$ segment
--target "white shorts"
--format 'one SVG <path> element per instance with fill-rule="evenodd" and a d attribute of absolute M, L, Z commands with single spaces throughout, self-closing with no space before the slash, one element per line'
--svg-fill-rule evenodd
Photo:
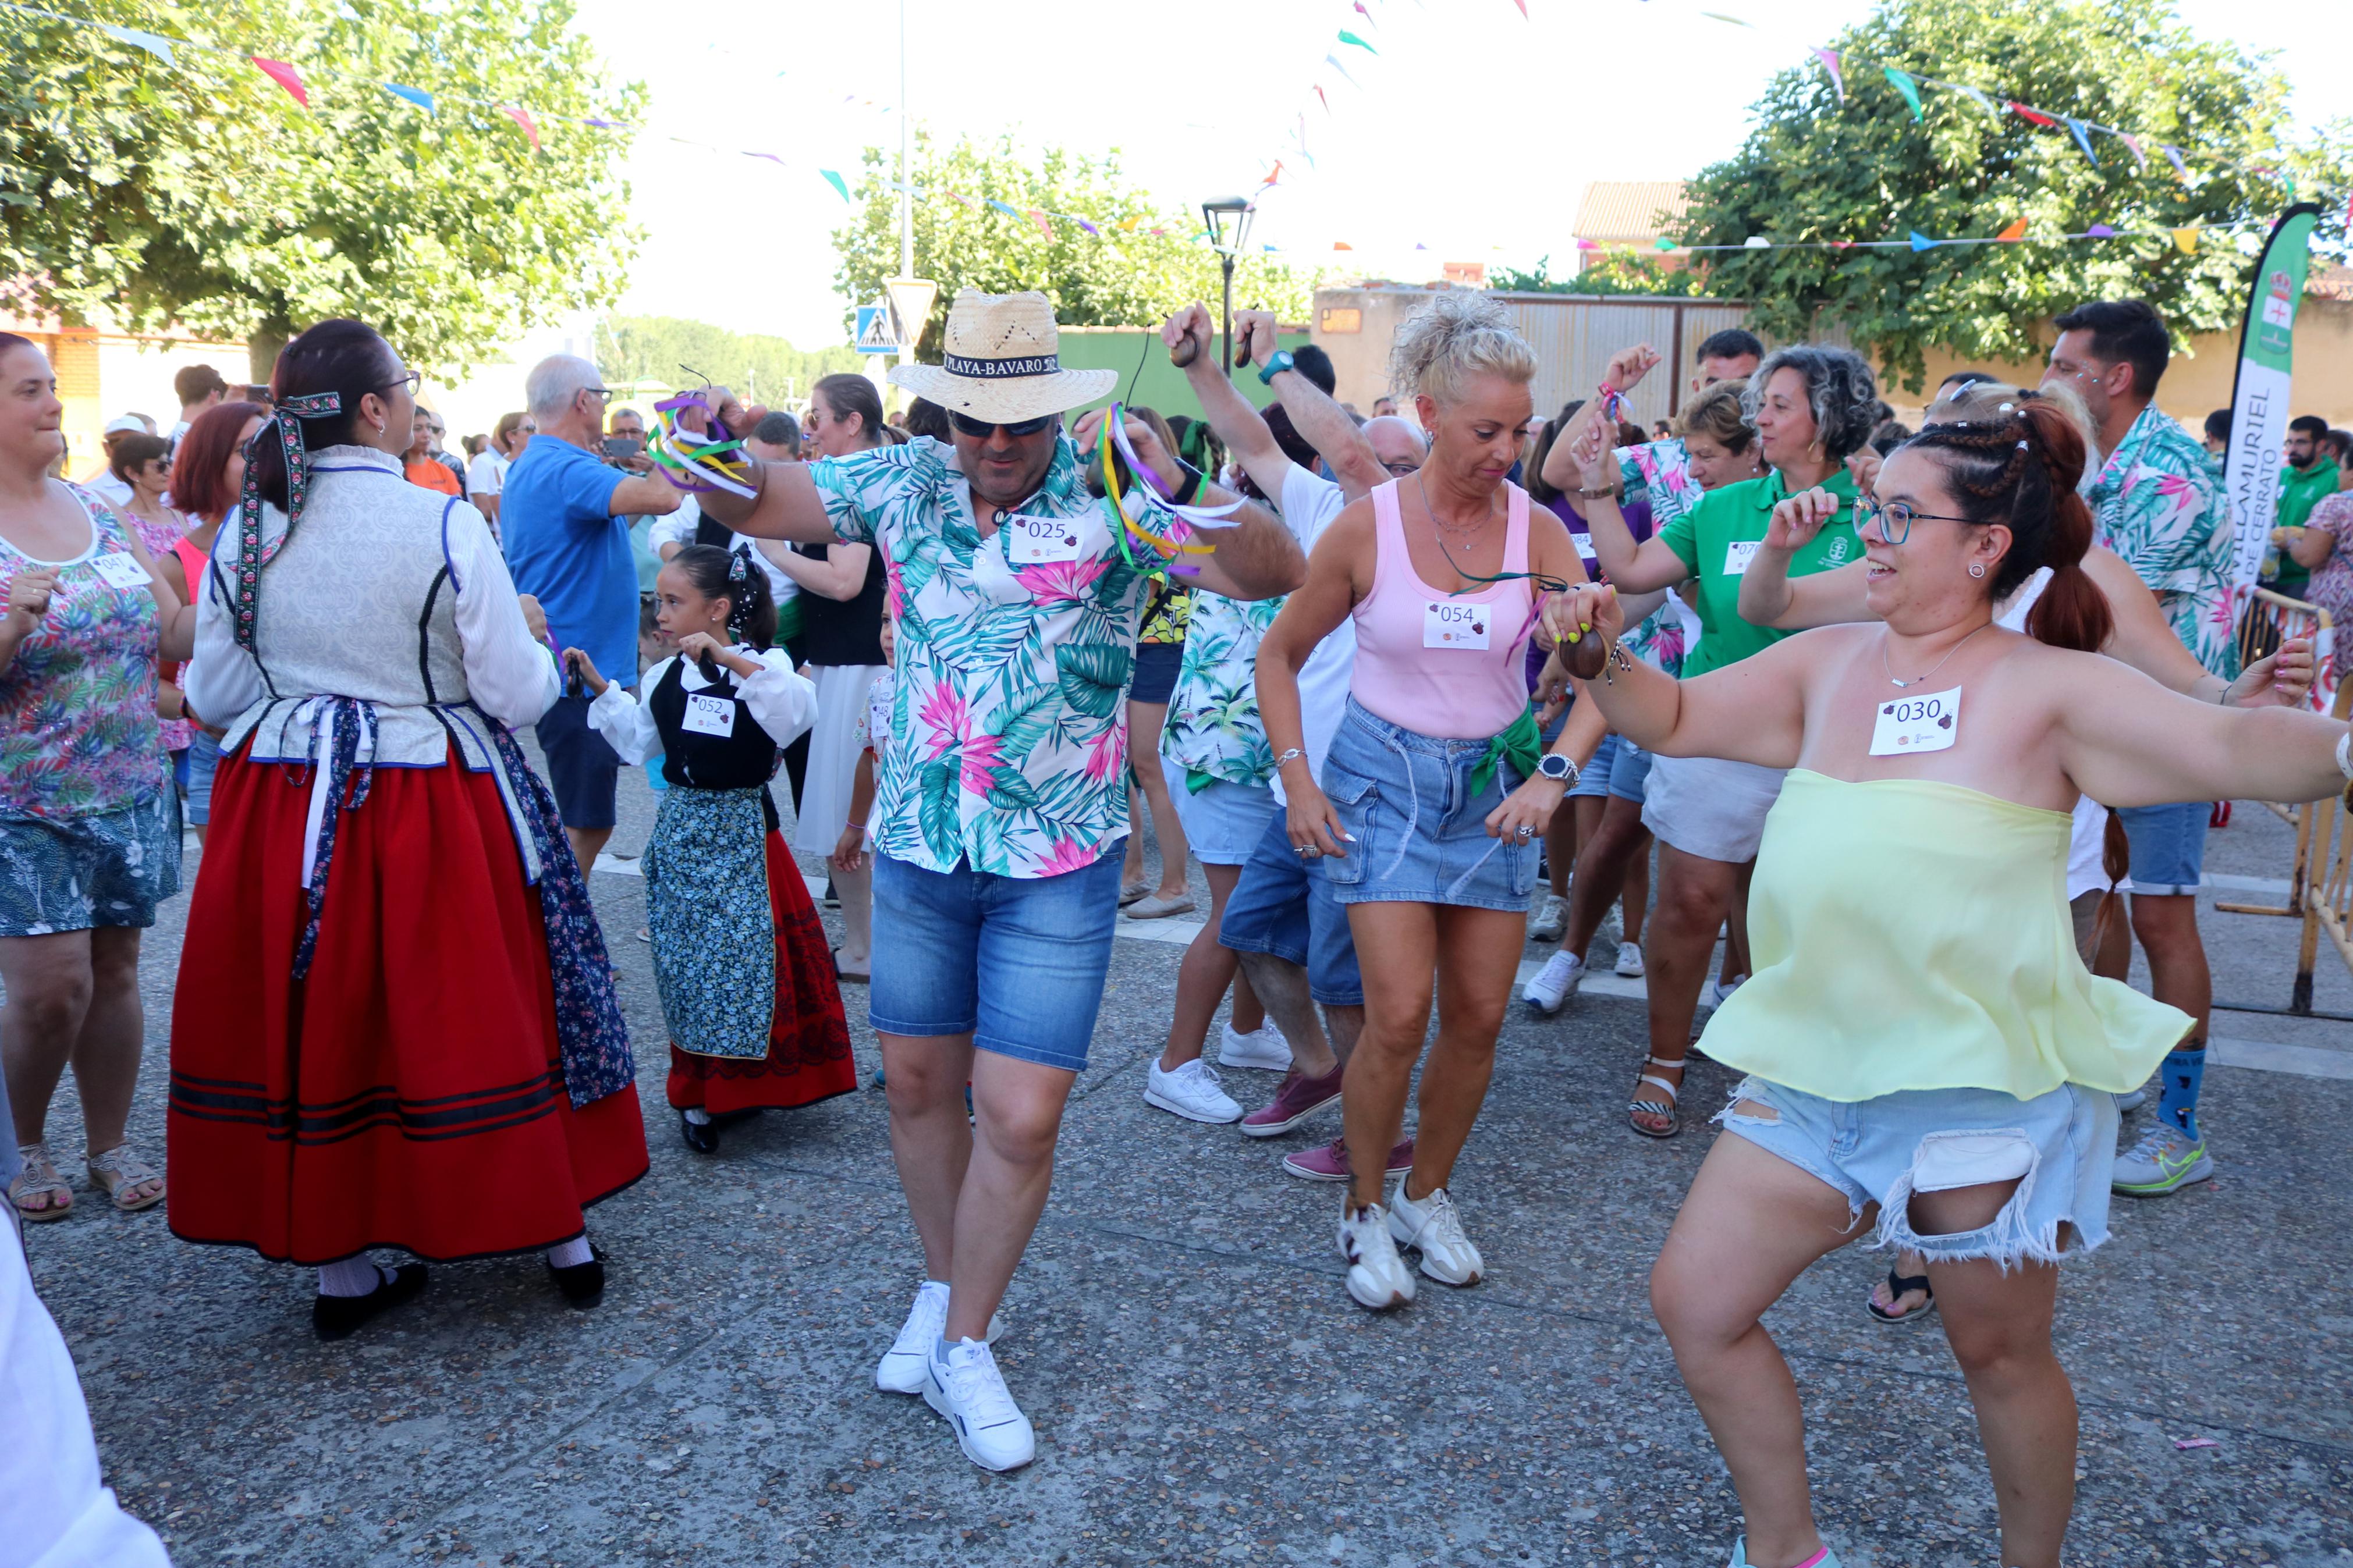
<path fill-rule="evenodd" d="M 1653 753 L 1641 821 L 1662 842 L 1690 855 L 1736 865 L 1756 858 L 1767 816 L 1780 791 L 1786 771 L 1710 757 L 1672 757 Z"/>

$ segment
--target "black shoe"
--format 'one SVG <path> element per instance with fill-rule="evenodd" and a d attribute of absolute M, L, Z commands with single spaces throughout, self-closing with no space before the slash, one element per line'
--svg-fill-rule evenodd
<path fill-rule="evenodd" d="M 422 1264 L 406 1264 L 387 1271 L 378 1265 L 380 1282 L 375 1289 L 362 1296 L 333 1296 L 320 1294 L 314 1298 L 312 1320 L 315 1335 L 323 1342 L 344 1339 L 375 1316 L 420 1294 L 428 1283 L 428 1269 Z"/>
<path fill-rule="evenodd" d="M 719 1125 L 715 1119 L 698 1124 L 682 1109 L 680 1113 L 681 1130 L 683 1141 L 690 1149 L 703 1154 L 716 1153 L 720 1146 Z"/>
<path fill-rule="evenodd" d="M 838 890 L 829 874 L 820 902 L 822 908 L 828 910 L 839 910 L 840 904 Z"/>
<path fill-rule="evenodd" d="M 606 1282 L 605 1263 L 607 1256 L 602 1249 L 592 1245 L 592 1259 L 587 1262 L 563 1268 L 548 1265 L 548 1272 L 570 1306 L 584 1310 L 595 1308 L 601 1302 Z"/>

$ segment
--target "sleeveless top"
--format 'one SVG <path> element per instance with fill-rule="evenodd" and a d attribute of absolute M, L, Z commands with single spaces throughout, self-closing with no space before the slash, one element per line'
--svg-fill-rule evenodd
<path fill-rule="evenodd" d="M 2071 820 L 2067 814 L 2023 805 L 1961 786 L 1925 780 L 1841 781 L 1800 767 L 1790 771 L 1766 825 L 1748 908 L 1753 973 L 1714 1015 L 1701 1040 L 1709 1057 L 1774 1083 L 1843 1103 L 1905 1091 L 1974 1087 L 2029 1100 L 2067 1084 L 2120 1093 L 2140 1085 L 2192 1026 L 2189 1015 L 2085 969 L 2076 946 L 2063 889 Z"/>
<path fill-rule="evenodd" d="M 1527 710 L 1527 689 L 1519 656 L 1535 621 L 1531 585 L 1523 578 L 1484 585 L 1476 591 L 1447 595 L 1421 581 L 1409 554 L 1398 495 L 1398 480 L 1371 491 L 1376 519 L 1377 560 L 1372 591 L 1354 607 L 1357 648 L 1350 692 L 1370 713 L 1409 731 L 1438 738 L 1483 740 L 1503 732 Z M 1507 483 L 1507 528 L 1502 571 L 1521 574 L 1528 569 L 1529 497 L 1519 487 Z"/>
<path fill-rule="evenodd" d="M 12 663 L 0 671 L 0 816 L 58 819 L 79 817 L 142 804 L 168 784 L 155 706 L 158 612 L 142 570 L 131 586 L 117 586 L 100 574 L 99 564 L 111 556 L 134 564 L 121 523 L 110 508 L 79 485 L 65 483 L 90 523 L 91 544 L 62 563 L 39 562 L 0 539 L 0 578 L 37 565 L 54 568 L 58 576 L 47 616 L 17 646 Z"/>
<path fill-rule="evenodd" d="M 880 666 L 884 664 L 880 640 L 887 574 L 881 551 L 871 548 L 868 568 L 859 595 L 845 602 L 809 591 L 797 595 L 801 605 L 798 654 L 805 662 L 823 666 Z M 822 559 L 828 545 L 796 546 L 798 554 Z"/>
<path fill-rule="evenodd" d="M 644 700 L 663 746 L 662 773 L 666 783 L 678 787 L 712 790 L 762 789 L 767 828 L 777 831 L 780 822 L 763 787 L 776 775 L 783 752 L 765 730 L 743 708 L 738 679 L 723 666 L 715 666 L 716 679 L 690 695 L 683 687 L 686 659 L 675 658 Z M 691 729 L 685 722 L 690 696 L 723 701 L 735 710 L 731 731 L 723 737 Z"/>

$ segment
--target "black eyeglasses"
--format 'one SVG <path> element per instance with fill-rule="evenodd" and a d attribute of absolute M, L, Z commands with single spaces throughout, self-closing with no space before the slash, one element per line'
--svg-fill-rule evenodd
<path fill-rule="evenodd" d="M 955 430 L 974 439 L 987 440 L 1001 430 L 1008 437 L 1018 438 L 1035 435 L 1055 423 L 1059 416 L 1050 415 L 1022 421 L 994 423 L 975 419 L 962 413 L 951 410 L 948 418 Z"/>
<path fill-rule="evenodd" d="M 396 387 L 405 387 L 413 398 L 421 388 L 421 374 L 411 370 L 401 377 L 385 384 L 380 390 L 390 390 Z"/>
<path fill-rule="evenodd" d="M 1856 526 L 1859 530 L 1875 517 L 1880 520 L 1883 537 L 1890 545 L 1900 545 L 1906 542 L 1913 521 L 1919 520 L 1954 521 L 1970 524 L 1976 520 L 1947 514 L 1936 514 L 1921 511 L 1904 502 L 1892 502 L 1883 506 L 1858 497 L 1855 505 Z"/>

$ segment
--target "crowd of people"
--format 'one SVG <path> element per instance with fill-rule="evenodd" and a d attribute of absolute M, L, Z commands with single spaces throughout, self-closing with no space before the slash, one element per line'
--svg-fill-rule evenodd
<path fill-rule="evenodd" d="M 2194 901 L 2211 802 L 2320 799 L 2353 781 L 2346 725 L 2304 710 L 2313 650 L 2293 639 L 2241 668 L 2228 516 L 2210 453 L 2156 407 L 2167 331 L 2139 300 L 2091 301 L 2067 313 L 2039 387 L 1957 374 L 1905 429 L 1857 353 L 1724 331 L 1697 346 L 1690 397 L 1665 432 L 1620 417 L 1658 354 L 1629 347 L 1591 396 L 1539 415 L 1536 354 L 1489 297 L 1443 290 L 1404 323 L 1372 418 L 1335 401 L 1331 363 L 1245 310 L 1231 341 L 1272 402 L 1241 395 L 1197 305 L 1162 330 L 1201 416 L 1113 406 L 1113 372 L 1063 369 L 1048 300 L 964 292 L 948 311 L 944 360 L 891 373 L 914 401 L 894 422 L 865 377 L 826 376 L 797 418 L 709 387 L 667 405 L 660 441 L 581 358 L 551 357 L 461 462 L 394 346 L 359 321 L 320 321 L 288 343 L 265 390 L 184 376 L 180 428 L 110 430 L 107 492 L 64 480 L 55 379 L 33 343 L 0 334 L 0 972 L 13 1213 L 50 1222 L 76 1202 L 45 1126 L 66 1067 L 79 1085 L 91 1184 L 125 1211 L 165 1203 L 174 1235 L 315 1269 L 314 1331 L 339 1340 L 429 1288 L 429 1262 L 536 1254 L 571 1306 L 598 1304 L 608 1263 L 585 1216 L 649 1170 L 633 1051 L 586 880 L 615 833 L 622 770 L 642 766 L 660 802 L 639 862 L 679 1135 L 709 1156 L 731 1121 L 855 1090 L 846 988 L 864 987 L 919 1279 L 875 1383 L 927 1400 L 976 1465 L 1029 1464 L 1035 1434 L 994 1361 L 998 1309 L 1046 1204 L 1066 1100 L 1088 1060 L 1119 922 L 1190 912 L 1189 860 L 1209 889 L 1142 1093 L 1156 1110 L 1261 1140 L 1338 1122 L 1280 1165 L 1336 1187 L 1346 1294 L 1376 1312 L 1487 1278 L 1475 1192 L 1457 1192 L 1514 991 L 1540 1016 L 1576 996 L 1613 906 L 1650 1016 L 1625 1126 L 1675 1138 L 1693 1043 L 1745 1075 L 1653 1270 L 1653 1308 L 1740 1493 L 1739 1565 L 1835 1564 L 1813 1524 L 1796 1383 L 1758 1318 L 1807 1267 L 1867 1231 L 1897 1257 L 1866 1305 L 1887 1321 L 1938 1310 L 1978 1408 L 2009 1565 L 2055 1566 L 2072 1501 L 2073 1398 L 2049 1343 L 2058 1265 L 2107 1238 L 2110 1192 L 2162 1196 L 2214 1171 L 2198 1107 L 2211 995 Z M 2341 432 L 2299 418 L 2265 586 L 2333 609 L 2353 580 L 2353 470 Z M 124 1141 L 140 1063 L 139 938 L 179 886 L 184 818 L 204 840 L 174 1003 L 164 1172 Z M 822 860 L 843 936 L 836 949 L 794 852 Z M 1279 1071 L 1261 1105 L 1244 1107 L 1217 1068 Z M 2119 1149 L 2120 1111 L 2154 1079 L 2158 1113 Z M 2127 931 L 2148 955 L 2152 995 L 2121 984 Z M 1136 816 L 1149 812 L 1162 867 L 1145 877 Z M 1521 986 L 1527 942 L 1558 945 Z"/>

